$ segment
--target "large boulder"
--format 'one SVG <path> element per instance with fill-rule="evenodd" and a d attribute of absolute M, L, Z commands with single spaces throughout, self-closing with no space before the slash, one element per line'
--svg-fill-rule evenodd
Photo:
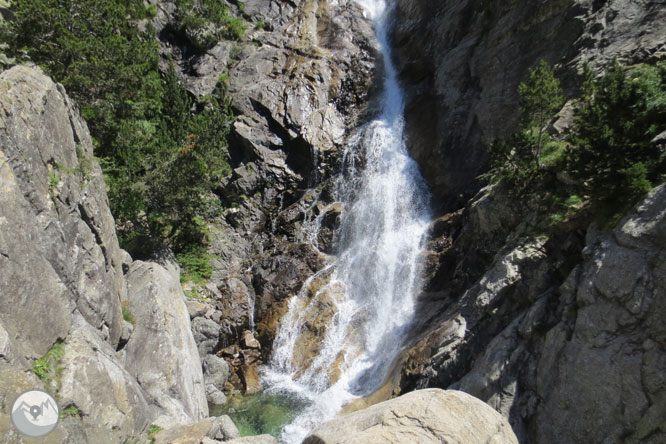
<path fill-rule="evenodd" d="M 414 443 L 429 444 L 517 444 L 518 441 L 506 419 L 480 400 L 459 391 L 446 391 L 438 389 L 428 389 L 415 391 L 399 397 L 332 420 L 318 427 L 304 440 L 302 444 L 409 444 Z"/>
<path fill-rule="evenodd" d="M 79 415 L 86 417 L 87 421 L 107 430 L 105 442 L 117 442 L 121 436 L 131 436 L 149 425 L 153 416 L 144 392 L 135 378 L 122 365 L 117 358 L 114 349 L 100 338 L 98 333 L 78 314 L 74 317 L 72 329 L 64 348 L 66 353 L 59 364 L 62 369 L 58 393 L 61 407 L 72 406 L 77 408 Z"/>
<path fill-rule="evenodd" d="M 166 421 L 169 425 L 175 422 L 185 423 L 204 418 L 208 413 L 203 376 L 199 355 L 190 326 L 190 318 L 185 302 L 185 298 L 177 275 L 156 263 L 134 261 L 127 275 L 130 310 L 136 321 L 136 326 L 125 348 L 126 356 L 126 367 L 137 379 L 143 388 L 151 397 L 151 401 L 160 409 L 162 417 L 154 422 Z"/>

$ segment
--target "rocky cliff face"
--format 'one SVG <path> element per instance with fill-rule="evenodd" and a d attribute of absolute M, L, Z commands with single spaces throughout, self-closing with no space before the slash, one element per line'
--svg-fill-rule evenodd
<path fill-rule="evenodd" d="M 395 36 L 396 57 L 408 97 L 406 116 L 410 149 L 435 194 L 447 208 L 455 208 L 464 202 L 461 195 L 473 194 L 478 187 L 475 177 L 485 168 L 484 145 L 497 137 L 513 133 L 516 124 L 518 104 L 517 87 L 531 67 L 541 59 L 555 65 L 568 93 L 574 93 L 582 64 L 588 62 L 595 66 L 605 66 L 616 57 L 621 63 L 631 64 L 665 57 L 666 31 L 662 25 L 666 17 L 666 10 L 661 2 L 569 0 L 537 2 L 527 0 L 497 1 L 454 1 L 398 0 Z"/>
<path fill-rule="evenodd" d="M 151 423 L 189 422 L 208 415 L 202 374 L 175 266 L 171 271 L 156 263 L 134 262 L 119 248 L 101 171 L 93 157 L 92 143 L 85 123 L 63 89 L 35 68 L 18 66 L 0 74 L 0 270 L 0 372 L 3 418 L 0 428 L 2 442 L 23 442 L 9 423 L 9 409 L 14 398 L 25 389 L 43 387 L 55 394 L 61 407 L 77 413 L 64 418 L 62 427 L 47 437 L 45 442 L 119 442 L 142 433 Z M 46 356 L 47 367 L 40 372 L 30 373 L 36 359 Z"/>
<path fill-rule="evenodd" d="M 442 236 L 433 243 L 430 286 L 422 299 L 423 312 L 432 315 L 420 341 L 411 350 L 403 371 L 403 389 L 430 386 L 456 388 L 480 398 L 508 417 L 521 442 L 536 443 L 577 442 L 662 442 L 665 437 L 659 420 L 666 412 L 662 399 L 663 383 L 659 368 L 666 356 L 663 346 L 664 286 L 663 278 L 664 234 L 666 227 L 666 186 L 654 190 L 608 235 L 571 221 L 567 231 L 537 238 L 530 234 L 530 211 L 512 209 L 500 189 L 484 190 L 465 211 L 442 218 L 433 225 L 433 232 Z"/>
<path fill-rule="evenodd" d="M 663 442 L 663 432 L 653 419 L 666 414 L 654 365 L 663 358 L 663 347 L 655 345 L 660 334 L 651 316 L 663 316 L 663 286 L 658 258 L 664 253 L 658 241 L 663 225 L 663 187 L 655 190 L 608 235 L 580 220 L 569 220 L 562 230 L 544 235 L 535 230 L 539 209 L 529 204 L 518 209 L 500 187 L 485 189 L 465 203 L 468 194 L 477 192 L 476 175 L 484 169 L 484 145 L 493 139 L 515 131 L 518 104 L 517 85 L 540 58 L 554 65 L 567 94 L 575 94 L 578 73 L 586 62 L 598 71 L 615 59 L 627 65 L 665 58 L 666 29 L 659 25 L 666 17 L 666 8 L 659 2 L 592 1 L 526 2 L 454 2 L 398 1 L 394 46 L 407 94 L 407 125 L 410 147 L 442 209 L 456 209 L 433 222 L 429 250 L 424 256 L 426 285 L 420 298 L 421 326 L 402 368 L 402 390 L 424 387 L 456 388 L 477 396 L 508 417 L 521 442 Z"/>
<path fill-rule="evenodd" d="M 165 57 L 170 56 L 178 62 L 185 85 L 197 97 L 210 93 L 221 75 L 228 77 L 228 88 L 237 117 L 233 125 L 229 150 L 233 171 L 219 190 L 228 207 L 223 217 L 210 225 L 209 251 L 214 270 L 209 283 L 202 288 L 191 288 L 189 293 L 202 300 L 189 302 L 195 336 L 202 357 L 217 353 L 231 364 L 229 381 L 239 389 L 248 390 L 248 380 L 253 380 L 251 367 L 267 357 L 281 315 L 286 309 L 286 300 L 297 292 L 308 277 L 326 264 L 341 209 L 331 201 L 331 181 L 348 138 L 370 107 L 376 68 L 376 43 L 371 25 L 354 1 L 251 1 L 244 1 L 243 13 L 248 25 L 248 41 L 236 42 L 222 41 L 206 52 L 195 52 L 185 38 L 174 31 L 171 2 L 158 2 L 159 12 L 154 21 Z M 322 226 L 317 249 L 310 243 L 303 227 L 319 216 Z M 244 334 L 254 329 L 262 347 L 244 346 Z M 216 391 L 208 399 L 222 399 Z"/>

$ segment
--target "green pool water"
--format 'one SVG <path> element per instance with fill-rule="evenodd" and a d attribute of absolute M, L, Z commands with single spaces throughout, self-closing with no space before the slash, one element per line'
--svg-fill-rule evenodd
<path fill-rule="evenodd" d="M 210 416 L 229 415 L 234 421 L 242 436 L 250 436 L 262 434 L 269 434 L 277 438 L 281 431 L 283 426 L 293 421 L 298 414 L 307 406 L 303 401 L 285 395 L 260 393 L 250 395 L 229 397 L 227 405 L 220 407 L 211 407 Z"/>

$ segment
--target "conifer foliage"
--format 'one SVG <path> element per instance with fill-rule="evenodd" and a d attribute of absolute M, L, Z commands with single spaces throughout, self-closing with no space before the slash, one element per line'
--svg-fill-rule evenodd
<path fill-rule="evenodd" d="M 109 188 L 109 197 L 122 245 L 136 255 L 147 253 L 158 243 L 166 243 L 178 250 L 201 240 L 203 220 L 215 214 L 220 208 L 219 200 L 212 192 L 229 171 L 226 150 L 226 139 L 231 120 L 230 103 L 223 81 L 204 103 L 195 104 L 182 85 L 173 66 L 166 74 L 159 71 L 159 47 L 150 20 L 155 13 L 154 7 L 148 7 L 140 0 L 20 0 L 11 4 L 15 20 L 0 24 L 0 41 L 7 42 L 9 53 L 19 61 L 30 59 L 65 86 L 68 94 L 76 100 L 88 124 L 95 143 L 95 154 L 102 165 Z M 223 24 L 211 23 L 214 28 L 229 31 L 237 22 L 225 19 Z M 220 9 L 218 15 L 223 18 L 226 9 Z M 198 17 L 199 25 L 204 26 L 204 18 Z M 192 1 L 181 2 L 192 7 Z"/>

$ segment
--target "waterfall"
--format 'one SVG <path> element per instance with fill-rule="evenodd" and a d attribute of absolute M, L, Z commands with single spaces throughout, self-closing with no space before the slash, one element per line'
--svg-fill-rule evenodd
<path fill-rule="evenodd" d="M 404 104 L 388 41 L 390 11 L 383 0 L 360 0 L 361 4 L 374 22 L 383 57 L 385 76 L 380 111 L 375 119 L 364 126 L 347 146 L 337 184 L 337 198 L 345 207 L 338 237 L 338 251 L 332 264 L 308 279 L 299 293 L 290 300 L 287 314 L 282 319 L 269 365 L 262 374 L 267 390 L 299 398 L 308 404 L 293 422 L 284 427 L 280 439 L 284 443 L 298 443 L 318 424 L 335 416 L 349 400 L 371 394 L 382 385 L 401 348 L 414 314 L 414 297 L 419 285 L 417 265 L 430 218 L 428 207 L 429 195 L 416 163 L 408 155 L 404 140 Z M 299 341 L 324 309 L 330 310 L 330 317 L 315 329 L 319 343 L 309 359 L 299 361 Z M 362 169 L 355 165 L 356 156 L 364 159 Z"/>

